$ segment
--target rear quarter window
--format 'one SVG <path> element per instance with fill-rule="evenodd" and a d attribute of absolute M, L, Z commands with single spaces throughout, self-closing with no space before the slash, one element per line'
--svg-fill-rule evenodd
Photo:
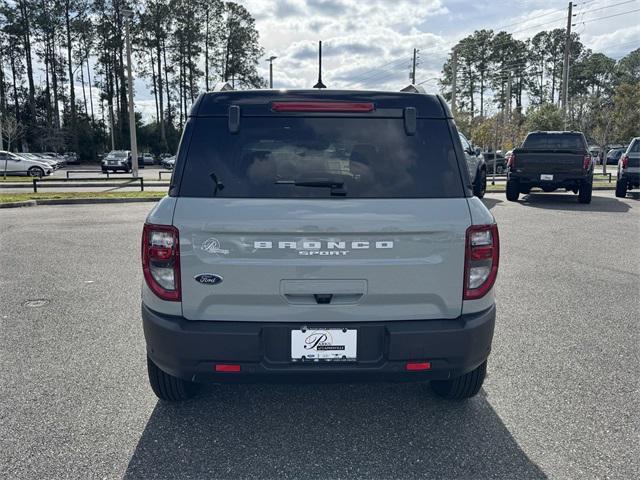
<path fill-rule="evenodd" d="M 341 182 L 348 198 L 441 198 L 465 196 L 463 184 L 447 119 L 418 119 L 416 135 L 405 134 L 403 119 L 336 117 L 284 117 L 242 117 L 238 134 L 229 133 L 227 117 L 195 117 L 194 130 L 184 163 L 178 195 L 192 197 L 261 198 L 331 198 L 331 188 L 294 185 L 298 182 L 321 181 Z M 223 187 L 216 189 L 212 174 Z"/>

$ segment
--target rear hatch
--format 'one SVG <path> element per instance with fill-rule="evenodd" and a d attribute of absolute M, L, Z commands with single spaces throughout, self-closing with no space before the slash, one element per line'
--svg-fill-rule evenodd
<path fill-rule="evenodd" d="M 243 116 L 238 133 L 230 133 L 227 116 L 202 116 L 191 120 L 193 131 L 186 161 L 180 167 L 179 193 L 174 214 L 174 226 L 179 229 L 183 316 L 190 320 L 265 321 L 315 321 L 332 322 L 455 318 L 461 314 L 466 230 L 471 222 L 461 174 L 446 118 L 417 118 L 415 135 L 407 135 L 402 115 L 397 110 L 382 117 L 378 109 L 378 116 L 354 115 L 297 115 Z"/>

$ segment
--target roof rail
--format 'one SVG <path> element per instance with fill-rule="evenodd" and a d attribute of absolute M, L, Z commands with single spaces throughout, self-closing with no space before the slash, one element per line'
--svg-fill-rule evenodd
<path fill-rule="evenodd" d="M 413 93 L 426 94 L 426 93 L 425 89 L 421 86 L 420 85 L 410 84 L 399 91 L 404 92 Z"/>
<path fill-rule="evenodd" d="M 211 91 L 214 92 L 233 91 L 234 89 L 232 85 L 230 83 L 226 82 L 218 82 L 213 88 Z"/>

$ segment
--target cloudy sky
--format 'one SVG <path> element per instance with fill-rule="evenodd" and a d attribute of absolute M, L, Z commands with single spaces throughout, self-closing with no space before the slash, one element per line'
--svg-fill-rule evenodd
<path fill-rule="evenodd" d="M 516 38 L 525 39 L 542 30 L 565 27 L 568 2 L 553 0 L 476 1 L 470 0 L 236 0 L 247 8 L 254 17 L 267 58 L 272 54 L 278 57 L 274 62 L 274 88 L 310 88 L 317 80 L 317 41 L 323 40 L 323 81 L 330 88 L 399 89 L 409 83 L 409 71 L 413 48 L 420 49 L 417 79 L 431 92 L 437 91 L 437 83 L 433 78 L 438 76 L 450 48 L 462 38 L 475 30 L 484 28 L 511 32 Z M 587 0 L 574 2 L 574 29 L 587 47 L 617 59 L 640 46 L 640 0 Z M 142 91 L 139 98 L 145 111 L 154 111 L 152 96 Z M 268 79 L 268 63 L 265 59 L 259 66 L 260 73 Z"/>

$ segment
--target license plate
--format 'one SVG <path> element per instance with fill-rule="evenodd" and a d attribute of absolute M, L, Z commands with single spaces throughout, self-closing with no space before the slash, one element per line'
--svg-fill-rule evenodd
<path fill-rule="evenodd" d="M 291 357 L 293 361 L 308 360 L 314 361 L 329 360 L 356 361 L 357 357 L 357 329 L 299 329 L 291 331 Z"/>
<path fill-rule="evenodd" d="M 545 181 L 552 181 L 554 176 L 551 174 L 541 174 L 540 176 L 540 180 Z"/>

